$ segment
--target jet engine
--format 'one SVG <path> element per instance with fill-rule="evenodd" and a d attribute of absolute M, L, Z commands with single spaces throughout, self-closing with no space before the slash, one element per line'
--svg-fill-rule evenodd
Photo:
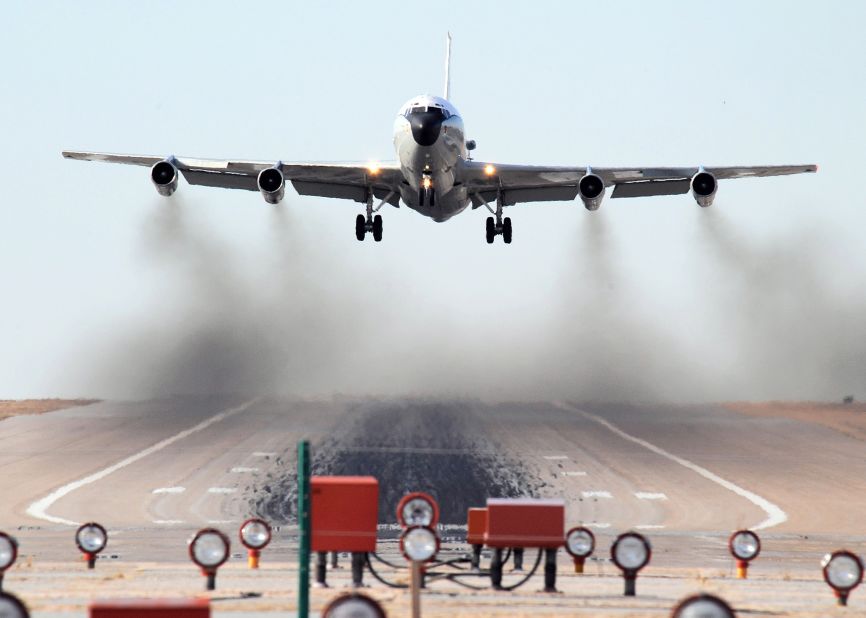
<path fill-rule="evenodd" d="M 159 194 L 163 196 L 171 196 L 176 190 L 178 186 L 178 169 L 168 160 L 162 160 L 153 165 L 151 169 L 151 179 Z"/>
<path fill-rule="evenodd" d="M 590 211 L 595 211 L 600 207 L 604 197 L 605 191 L 605 186 L 603 180 L 598 176 L 592 173 L 588 173 L 581 178 L 578 186 L 580 198 L 583 202 L 586 209 Z"/>
<path fill-rule="evenodd" d="M 704 171 L 700 171 L 691 179 L 691 191 L 698 205 L 702 207 L 709 207 L 713 202 L 718 188 L 716 178 L 710 173 Z"/>
<path fill-rule="evenodd" d="M 257 180 L 258 187 L 265 201 L 270 204 L 277 204 L 283 199 L 285 192 L 285 180 L 282 172 L 276 166 L 262 170 L 259 174 Z"/>

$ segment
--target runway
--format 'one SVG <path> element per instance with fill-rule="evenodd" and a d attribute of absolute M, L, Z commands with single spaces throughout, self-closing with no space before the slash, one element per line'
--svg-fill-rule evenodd
<path fill-rule="evenodd" d="M 9 497 L 0 504 L 0 517 L 7 528 L 32 525 L 52 530 L 94 518 L 118 529 L 189 527 L 238 522 L 255 513 L 280 523 L 293 523 L 295 445 L 300 438 L 311 440 L 316 474 L 374 474 L 381 483 L 380 522 L 394 522 L 393 509 L 401 494 L 411 490 L 429 491 L 441 502 L 443 524 L 464 524 L 466 507 L 482 505 L 487 497 L 537 496 L 565 498 L 568 523 L 582 523 L 610 533 L 634 528 L 652 533 L 724 533 L 742 527 L 766 527 L 765 533 L 804 535 L 862 535 L 861 511 L 866 504 L 866 461 L 861 438 L 801 420 L 750 417 L 719 406 L 655 406 L 591 405 L 562 402 L 490 404 L 478 401 L 370 400 L 297 401 L 270 397 L 178 397 L 142 402 L 108 402 L 41 415 L 12 418 L 0 423 L 0 494 Z"/>

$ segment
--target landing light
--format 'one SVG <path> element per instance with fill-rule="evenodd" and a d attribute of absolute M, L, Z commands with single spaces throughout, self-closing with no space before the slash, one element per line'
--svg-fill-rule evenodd
<path fill-rule="evenodd" d="M 491 176 L 495 174 L 496 170 L 494 166 L 492 164 L 488 164 L 484 166 L 484 171 L 487 176 Z"/>
<path fill-rule="evenodd" d="M 381 605 L 373 599 L 363 594 L 351 593 L 336 598 L 332 601 L 322 610 L 322 618 L 385 618 L 386 615 Z"/>
<path fill-rule="evenodd" d="M 687 598 L 681 601 L 674 609 L 672 613 L 672 618 L 735 618 L 735 614 L 732 608 L 722 599 L 713 595 L 707 594 L 698 594 Z"/>
<path fill-rule="evenodd" d="M 103 526 L 94 522 L 84 524 L 77 529 L 75 539 L 79 550 L 83 553 L 88 565 L 88 569 L 94 569 L 97 555 L 106 547 L 108 539 L 108 534 Z"/>
<path fill-rule="evenodd" d="M 432 179 L 428 176 L 425 175 L 422 179 L 422 187 L 429 190 L 432 186 Z"/>
<path fill-rule="evenodd" d="M 268 523 L 261 519 L 253 518 L 244 522 L 241 526 L 239 532 L 239 537 L 242 543 L 248 550 L 248 563 L 251 568 L 257 569 L 259 565 L 259 559 L 261 551 L 268 545 L 271 539 L 271 529 Z"/>
<path fill-rule="evenodd" d="M 374 162 L 370 162 L 367 167 L 368 171 L 371 175 L 376 175 L 379 173 L 381 169 L 378 163 Z"/>
<path fill-rule="evenodd" d="M 863 564 L 860 558 L 851 552 L 844 550 L 840 550 L 826 555 L 822 562 L 824 579 L 834 591 L 840 606 L 847 606 L 847 599 L 850 592 L 862 582 L 864 570 Z"/>
<path fill-rule="evenodd" d="M 211 528 L 206 528 L 197 532 L 189 542 L 189 554 L 192 561 L 201 568 L 207 579 L 207 590 L 214 590 L 217 569 L 228 560 L 230 548 L 230 542 L 227 536 L 218 530 Z"/>

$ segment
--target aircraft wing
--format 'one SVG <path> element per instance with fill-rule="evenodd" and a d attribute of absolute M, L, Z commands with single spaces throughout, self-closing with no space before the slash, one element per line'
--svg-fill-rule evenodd
<path fill-rule="evenodd" d="M 387 199 L 388 203 L 397 206 L 399 202 L 399 186 L 403 179 L 399 166 L 395 163 L 311 163 L 303 162 L 291 163 L 267 161 L 205 159 L 185 157 L 172 157 L 103 153 L 80 151 L 63 151 L 63 156 L 70 159 L 116 163 L 150 167 L 163 160 L 169 160 L 190 184 L 224 188 L 258 191 L 257 181 L 258 173 L 265 169 L 275 167 L 282 172 L 286 180 L 291 182 L 299 194 L 348 199 L 365 203 L 370 189 L 377 199 Z"/>
<path fill-rule="evenodd" d="M 467 161 L 461 171 L 461 178 L 476 208 L 486 202 L 492 203 L 500 191 L 505 206 L 525 202 L 573 200 L 578 196 L 578 182 L 588 171 L 587 167 L 564 167 L 513 165 L 504 165 L 475 161 Z M 817 172 L 817 165 L 786 165 L 782 166 L 722 167 L 650 167 L 616 168 L 592 167 L 591 172 L 602 178 L 606 187 L 613 187 L 612 198 L 618 198 L 684 194 L 689 192 L 691 178 L 701 170 L 708 172 L 720 180 L 738 178 L 774 176 Z"/>

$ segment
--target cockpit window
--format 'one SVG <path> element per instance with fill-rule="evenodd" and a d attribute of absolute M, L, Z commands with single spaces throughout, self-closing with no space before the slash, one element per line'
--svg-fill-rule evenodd
<path fill-rule="evenodd" d="M 444 119 L 449 119 L 451 115 L 446 109 L 435 106 L 412 106 L 404 115 L 408 117 L 410 114 L 423 113 L 433 113 Z"/>

